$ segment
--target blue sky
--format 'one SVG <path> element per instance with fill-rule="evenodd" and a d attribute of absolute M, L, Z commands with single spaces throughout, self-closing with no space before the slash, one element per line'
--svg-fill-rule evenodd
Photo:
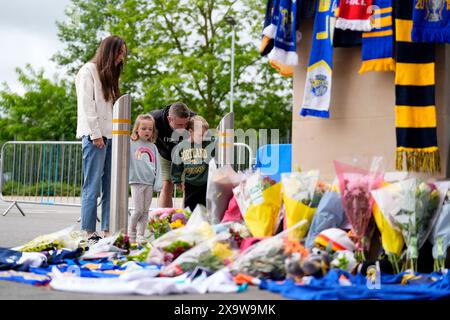
<path fill-rule="evenodd" d="M 2 44 L 0 47 L 0 83 L 6 82 L 13 91 L 21 93 L 23 91 L 18 82 L 15 72 L 15 67 L 24 67 L 28 62 L 35 68 L 44 68 L 46 76 L 52 78 L 55 73 L 62 73 L 51 60 L 52 55 L 62 48 L 62 46 L 57 37 L 57 33 L 56 20 L 61 21 L 65 21 L 64 9 L 72 1 L 68 0 L 0 0 L 0 37 Z"/>

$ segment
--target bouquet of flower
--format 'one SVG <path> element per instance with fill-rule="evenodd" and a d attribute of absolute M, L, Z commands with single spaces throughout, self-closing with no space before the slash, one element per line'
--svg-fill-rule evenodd
<path fill-rule="evenodd" d="M 281 176 L 283 195 L 283 201 L 285 209 L 285 229 L 293 226 L 301 220 L 306 219 L 310 225 L 319 202 L 323 194 L 326 190 L 326 185 L 318 181 L 320 171 L 316 170 L 306 172 L 302 172 L 282 173 Z M 307 233 L 298 235 L 299 239 L 303 238 Z"/>
<path fill-rule="evenodd" d="M 267 176 L 264 176 L 258 171 L 248 176 L 240 185 L 233 190 L 245 222 L 250 231 L 254 237 L 259 237 L 272 236 L 275 231 L 277 220 L 281 207 L 282 200 L 281 193 L 281 185 Z"/>
<path fill-rule="evenodd" d="M 138 248 L 139 249 L 134 249 L 130 251 L 128 255 L 126 257 L 127 260 L 122 262 L 124 263 L 129 261 L 144 262 L 146 261 L 149 253 L 151 249 L 152 248 L 150 244 L 146 243 Z"/>
<path fill-rule="evenodd" d="M 419 181 L 415 178 L 388 185 L 373 193 L 382 213 L 392 225 L 396 227 L 402 234 L 407 247 L 404 269 L 408 266 L 414 273 L 417 269 L 418 251 L 421 245 L 426 239 L 425 237 L 430 226 L 430 222 L 438 208 L 439 202 L 439 193 L 434 185 Z"/>
<path fill-rule="evenodd" d="M 207 218 L 202 211 L 196 209 L 190 218 L 185 227 L 171 230 L 152 242 L 152 248 L 148 256 L 147 261 L 152 264 L 159 264 L 166 265 L 170 263 L 179 255 L 198 244 L 215 236 L 214 228 L 206 221 Z"/>
<path fill-rule="evenodd" d="M 229 232 L 231 235 L 231 247 L 239 249 L 241 246 L 243 240 L 247 238 L 251 237 L 250 231 L 248 229 L 245 225 L 237 222 L 235 222 L 230 224 L 229 228 Z"/>
<path fill-rule="evenodd" d="M 188 210 L 169 208 L 164 208 L 158 209 L 152 211 L 149 219 L 148 228 L 150 232 L 154 237 L 155 240 L 171 230 L 179 228 L 184 227 L 189 219 L 191 214 Z"/>
<path fill-rule="evenodd" d="M 224 214 L 233 195 L 233 188 L 237 186 L 242 178 L 242 172 L 236 173 L 230 165 L 226 165 L 217 169 L 214 159 L 212 159 L 209 165 L 208 179 L 207 183 L 206 206 L 210 224 L 217 224 L 222 221 Z"/>
<path fill-rule="evenodd" d="M 263 240 L 250 247 L 239 255 L 236 260 L 230 266 L 231 272 L 235 274 L 241 273 L 259 278 L 281 280 L 286 277 L 285 259 L 295 251 L 305 252 L 299 244 L 297 247 L 296 243 L 299 243 L 295 236 L 299 231 L 298 229 L 304 228 L 308 225 L 306 220 L 302 220 L 294 226 L 272 237 Z"/>
<path fill-rule="evenodd" d="M 129 252 L 130 250 L 131 244 L 130 246 L 129 236 L 122 233 L 120 233 L 117 238 L 113 244 L 115 246 L 118 248 L 126 250 L 126 252 Z"/>
<path fill-rule="evenodd" d="M 54 249 L 63 249 L 61 248 L 75 249 L 81 246 L 87 242 L 87 237 L 85 233 L 81 231 L 74 230 L 76 226 L 72 226 L 62 230 L 49 234 L 39 236 L 30 241 L 22 246 L 14 249 L 16 250 L 26 252 L 39 252 Z"/>
<path fill-rule="evenodd" d="M 316 186 L 314 190 L 314 194 L 310 204 L 308 205 L 312 208 L 317 208 L 322 198 L 325 193 L 331 190 L 331 186 L 327 183 L 323 181 L 318 181 Z"/>
<path fill-rule="evenodd" d="M 172 260 L 175 260 L 179 256 L 185 252 L 191 249 L 195 243 L 191 244 L 191 243 L 184 241 L 178 240 L 163 248 L 164 251 L 171 254 L 172 256 Z"/>
<path fill-rule="evenodd" d="M 305 241 L 305 245 L 307 249 L 311 250 L 314 246 L 314 242 L 318 234 L 323 231 L 330 228 L 338 228 L 343 229 L 348 225 L 347 221 L 342 204 L 342 201 L 339 193 L 334 191 L 327 191 L 322 197 L 312 221 Z"/>
<path fill-rule="evenodd" d="M 170 277 L 179 275 L 183 273 L 192 271 L 197 267 L 201 267 L 206 269 L 213 273 L 218 270 L 229 264 L 237 254 L 238 250 L 232 250 L 230 244 L 231 234 L 227 232 L 222 232 L 214 237 L 199 244 L 190 250 L 182 254 L 169 265 L 162 270 L 161 275 Z"/>
<path fill-rule="evenodd" d="M 373 213 L 374 219 L 381 234 L 381 239 L 383 248 L 394 270 L 396 274 L 400 272 L 399 263 L 401 254 L 403 250 L 404 244 L 402 233 L 398 230 L 387 220 L 388 213 L 382 214 L 387 211 L 386 205 L 382 197 L 382 191 L 378 190 L 374 190 L 370 192 L 375 201 L 373 208 Z M 384 183 L 383 186 L 389 185 L 388 183 Z"/>
<path fill-rule="evenodd" d="M 444 199 L 442 204 L 438 210 L 439 213 L 437 221 L 432 230 L 432 234 L 430 238 L 433 244 L 432 252 L 434 260 L 434 271 L 442 271 L 445 267 L 445 260 L 447 256 L 447 249 L 450 244 L 450 182 L 447 181 L 437 186 L 441 192 L 441 197 Z"/>
<path fill-rule="evenodd" d="M 420 249 L 423 245 L 427 239 L 432 229 L 436 220 L 438 209 L 440 202 L 441 197 L 439 191 L 434 183 L 428 182 L 421 182 L 418 186 L 416 193 L 416 210 L 417 218 L 418 240 L 418 248 Z"/>
<path fill-rule="evenodd" d="M 335 161 L 334 162 L 336 171 L 339 181 L 339 187 L 345 214 L 352 228 L 352 232 L 357 246 L 357 251 L 356 256 L 359 261 L 365 261 L 365 256 L 364 252 L 369 245 L 368 233 L 368 229 L 372 216 L 372 207 L 373 201 L 370 194 L 371 190 L 377 188 L 382 182 L 383 175 L 375 171 L 373 166 L 370 171 Z"/>

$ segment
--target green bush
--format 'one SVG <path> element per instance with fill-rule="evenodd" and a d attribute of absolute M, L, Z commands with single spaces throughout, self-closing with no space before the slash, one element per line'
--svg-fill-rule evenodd
<path fill-rule="evenodd" d="M 50 195 L 50 196 L 77 197 L 81 196 L 81 187 L 59 182 L 52 182 L 44 181 L 36 184 L 30 185 L 27 184 L 25 185 L 16 181 L 9 180 L 2 185 L 2 194 L 5 196 L 36 196 L 34 195 L 40 196 L 41 194 L 45 196 Z M 55 192 L 55 186 L 56 188 L 56 195 Z"/>

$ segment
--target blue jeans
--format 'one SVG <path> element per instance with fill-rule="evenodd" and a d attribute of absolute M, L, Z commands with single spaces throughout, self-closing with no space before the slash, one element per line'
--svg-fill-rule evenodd
<path fill-rule="evenodd" d="M 96 146 L 85 135 L 82 140 L 83 168 L 82 204 L 81 209 L 81 229 L 90 232 L 96 231 L 97 205 L 97 198 L 102 190 L 101 205 L 102 209 L 101 228 L 102 231 L 109 231 L 110 205 L 111 174 L 112 140 L 108 139 L 105 144 L 105 147 L 101 149 Z"/>

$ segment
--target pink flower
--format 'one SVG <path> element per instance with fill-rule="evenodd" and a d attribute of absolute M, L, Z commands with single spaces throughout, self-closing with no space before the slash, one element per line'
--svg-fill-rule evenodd
<path fill-rule="evenodd" d="M 166 212 L 162 214 L 161 213 L 160 218 L 161 220 L 166 218 L 170 216 L 170 213 Z"/>

